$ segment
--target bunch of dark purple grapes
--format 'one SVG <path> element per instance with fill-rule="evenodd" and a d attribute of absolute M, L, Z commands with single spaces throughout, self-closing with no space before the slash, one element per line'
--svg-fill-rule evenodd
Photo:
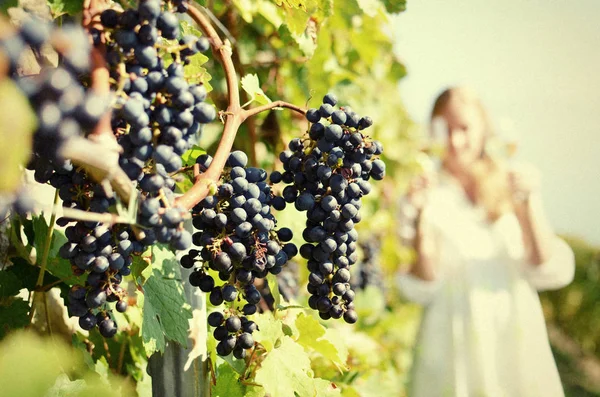
<path fill-rule="evenodd" d="M 61 147 L 70 138 L 83 136 L 92 130 L 107 108 L 106 99 L 86 90 L 79 82 L 78 77 L 89 72 L 89 45 L 87 36 L 80 26 L 66 25 L 59 29 L 55 28 L 43 21 L 35 19 L 25 20 L 13 34 L 5 35 L 0 39 L 0 58 L 6 60 L 11 78 L 19 89 L 27 98 L 37 118 L 37 127 L 33 135 L 32 154 L 26 168 L 35 171 L 34 175 L 37 182 L 46 184 L 60 169 L 63 174 L 65 161 L 61 155 Z M 61 55 L 61 63 L 57 68 L 45 67 L 37 76 L 19 76 L 20 57 L 28 47 L 36 54 L 47 44 L 52 44 Z M 16 211 L 22 214 L 33 209 L 33 201 L 19 193 L 13 206 Z M 55 182 L 56 188 L 60 188 L 61 184 Z"/>
<path fill-rule="evenodd" d="M 139 224 L 150 229 L 145 231 L 149 239 L 168 244 L 175 250 L 187 249 L 191 244 L 191 235 L 182 228 L 181 223 L 186 214 L 184 210 L 176 207 L 174 201 L 175 180 L 172 175 L 182 169 L 181 156 L 198 140 L 202 125 L 213 121 L 216 116 L 215 107 L 205 102 L 208 93 L 202 84 L 189 84 L 185 77 L 184 68 L 192 55 L 205 51 L 210 47 L 207 38 L 188 35 L 177 40 L 179 33 L 179 20 L 175 13 L 187 11 L 187 4 L 183 1 L 144 0 L 140 2 L 137 9 L 128 9 L 122 12 L 112 9 L 105 10 L 101 15 L 107 63 L 114 82 L 113 89 L 122 93 L 117 100 L 112 122 L 113 129 L 122 148 L 120 165 L 131 180 L 136 181 L 142 194 L 138 217 Z M 158 50 L 158 46 L 172 48 L 167 54 L 172 61 L 168 66 Z"/>
<path fill-rule="evenodd" d="M 136 239 L 131 227 L 126 225 L 111 226 L 92 221 L 74 221 L 64 217 L 56 221 L 61 226 L 66 226 L 65 235 L 68 241 L 60 248 L 59 255 L 71 262 L 73 273 L 78 276 L 87 275 L 85 285 L 76 285 L 72 287 L 69 296 L 68 308 L 71 315 L 79 317 L 79 325 L 86 330 L 90 330 L 97 325 L 102 335 L 111 338 L 117 331 L 116 324 L 110 316 L 110 309 L 107 303 L 116 302 L 116 311 L 124 312 L 127 308 L 127 294 L 120 286 L 123 277 L 131 273 L 132 254 L 143 252 L 148 241 Z M 90 180 L 85 173 L 74 168 L 70 163 L 66 161 L 50 179 L 50 183 L 57 188 L 64 206 L 93 212 L 106 213 L 111 205 L 115 204 L 114 198 L 108 198 L 101 186 Z"/>
<path fill-rule="evenodd" d="M 131 179 L 139 181 L 141 189 L 152 194 L 164 187 L 173 190 L 176 182 L 168 174 L 182 169 L 181 155 L 195 143 L 203 125 L 214 120 L 216 115 L 215 107 L 205 102 L 207 91 L 203 84 L 189 84 L 185 77 L 184 68 L 191 55 L 208 50 L 210 46 L 207 38 L 187 35 L 176 41 L 179 33 L 179 18 L 167 8 L 184 12 L 187 8 L 183 2 L 175 4 L 158 0 L 141 1 L 137 9 L 128 9 L 122 12 L 112 9 L 105 10 L 100 16 L 104 31 L 106 57 L 111 75 L 115 82 L 113 89 L 123 94 L 117 98 L 113 120 L 113 128 L 123 149 L 121 165 Z M 159 46 L 172 47 L 171 51 L 161 55 L 158 50 Z M 145 166 L 149 160 L 153 160 L 155 166 L 152 170 Z M 164 55 L 173 58 L 168 66 Z"/>
<path fill-rule="evenodd" d="M 385 290 L 380 264 L 380 249 L 381 251 L 380 240 L 375 236 L 371 236 L 368 240 L 359 242 L 359 245 L 363 254 L 361 259 L 357 264 L 355 270 L 359 270 L 355 274 L 352 284 L 353 288 L 363 290 L 370 286 L 374 286 L 381 290 Z"/>
<path fill-rule="evenodd" d="M 318 311 L 321 318 L 326 319 L 343 317 L 346 322 L 353 323 L 358 321 L 353 302 L 355 295 L 349 284 L 350 278 L 349 267 L 357 261 L 356 244 L 358 234 L 354 227 L 361 219 L 361 197 L 371 191 L 369 179 L 381 180 L 385 174 L 385 163 L 376 157 L 383 152 L 381 143 L 371 139 L 362 132 L 372 124 L 370 117 L 360 117 L 348 107 L 336 109 L 337 99 L 333 94 L 324 96 L 323 104 L 317 109 L 309 109 L 305 116 L 311 124 L 308 136 L 303 139 L 293 139 L 289 144 L 289 149 L 280 154 L 285 173 L 271 173 L 271 182 L 276 183 L 282 181 L 287 184 L 282 193 L 284 200 L 295 205 L 298 211 L 307 211 L 306 227 L 302 233 L 306 243 L 300 247 L 300 254 L 308 261 L 309 279 L 308 290 L 311 295 L 308 302 L 310 307 Z"/>
<path fill-rule="evenodd" d="M 276 220 L 271 213 L 273 201 L 278 202 L 266 181 L 267 175 L 263 169 L 247 167 L 247 157 L 242 151 L 234 151 L 229 156 L 216 193 L 205 198 L 193 209 L 193 225 L 196 231 L 193 235 L 193 243 L 200 249 L 193 249 L 181 258 L 181 265 L 186 268 L 195 268 L 189 279 L 191 284 L 210 294 L 209 299 L 212 305 L 218 306 L 225 302 L 228 307 L 225 311 L 226 316 L 213 314 L 209 324 L 217 328 L 213 334 L 219 342 L 217 349 L 218 354 L 225 356 L 232 352 L 238 358 L 243 358 L 246 350 L 253 343 L 249 332 L 239 334 L 240 328 L 248 323 L 244 316 L 255 314 L 261 295 L 254 285 L 255 278 L 264 279 L 269 273 L 278 274 L 289 259 L 297 254 L 297 247 L 290 242 L 293 236 L 289 228 L 275 229 Z M 211 156 L 203 155 L 196 159 L 202 171 L 206 170 L 212 161 Z M 209 270 L 217 272 L 222 285 L 217 286 Z"/>
<path fill-rule="evenodd" d="M 107 99 L 85 89 L 78 77 L 88 73 L 90 48 L 87 35 L 79 26 L 65 26 L 60 29 L 54 29 L 43 21 L 32 19 L 23 23 L 16 34 L 0 39 L 0 50 L 8 60 L 12 79 L 27 97 L 37 118 L 37 128 L 33 136 L 33 152 L 27 168 L 34 170 L 35 180 L 40 183 L 49 183 L 57 189 L 64 207 L 96 212 L 107 212 L 110 205 L 114 204 L 114 198 L 107 195 L 102 188 L 61 156 L 61 147 L 71 138 L 83 137 L 92 130 L 107 109 Z M 69 293 L 69 313 L 79 317 L 82 328 L 89 330 L 98 324 L 101 334 L 108 337 L 116 333 L 116 325 L 104 308 L 106 302 L 116 302 L 116 309 L 123 312 L 127 307 L 124 290 L 119 286 L 123 276 L 129 274 L 130 255 L 141 243 L 129 240 L 128 228 L 112 229 L 95 222 L 77 222 L 61 217 L 57 222 L 61 226 L 69 226 L 64 230 L 69 241 L 60 248 L 59 255 L 70 260 L 75 275 L 88 274 L 86 286 L 74 286 Z M 36 53 L 47 43 L 52 43 L 62 56 L 60 65 L 55 68 L 45 68 L 38 76 L 18 77 L 19 58 L 27 45 Z"/>
<path fill-rule="evenodd" d="M 104 225 L 94 222 L 60 218 L 56 223 L 66 227 L 67 242 L 60 250 L 61 256 L 70 260 L 74 273 L 87 275 L 86 285 L 73 287 L 69 304 L 70 313 L 79 317 L 82 328 L 89 330 L 98 324 L 103 336 L 112 336 L 116 330 L 107 302 L 117 301 L 117 311 L 126 309 L 125 292 L 119 287 L 122 277 L 130 273 L 131 255 L 143 252 L 147 246 L 157 242 L 168 244 L 175 250 L 188 250 L 192 241 L 191 234 L 182 228 L 187 211 L 176 207 L 173 193 L 175 182 L 171 175 L 182 168 L 181 155 L 194 143 L 203 123 L 211 122 L 216 116 L 215 108 L 204 102 L 206 91 L 203 85 L 189 85 L 184 78 L 183 67 L 192 55 L 209 47 L 206 38 L 182 38 L 170 55 L 175 59 L 167 69 L 156 51 L 160 37 L 175 38 L 179 30 L 178 19 L 166 9 L 187 10 L 185 1 L 167 2 L 148 0 L 140 3 L 138 9 L 125 11 L 107 10 L 100 15 L 105 31 L 93 33 L 95 45 L 105 44 L 107 62 L 114 82 L 110 89 L 119 94 L 113 106 L 113 131 L 121 147 L 120 166 L 140 190 L 136 227 Z M 61 157 L 61 145 L 72 137 L 81 137 L 90 133 L 108 109 L 113 98 L 99 97 L 79 81 L 88 77 L 90 53 L 89 36 L 79 27 L 73 25 L 54 30 L 42 22 L 33 20 L 24 23 L 17 33 L 0 40 L 0 50 L 8 61 L 12 77 L 28 98 L 38 119 L 38 128 L 34 135 L 33 156 L 27 167 L 35 171 L 35 180 L 40 183 L 49 183 L 58 190 L 63 206 L 89 212 L 106 213 L 117 204 L 115 196 L 90 179 L 84 171 L 75 169 L 72 164 Z M 44 69 L 39 76 L 23 78 L 17 76 L 19 56 L 27 44 L 36 52 L 48 41 L 58 45 L 57 50 L 62 54 L 60 67 Z"/>

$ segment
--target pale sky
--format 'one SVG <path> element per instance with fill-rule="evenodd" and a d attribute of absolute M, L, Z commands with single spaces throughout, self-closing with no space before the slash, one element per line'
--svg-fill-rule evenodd
<path fill-rule="evenodd" d="M 468 84 L 480 94 L 496 126 L 512 125 L 519 142 L 518 160 L 534 163 L 544 175 L 542 193 L 549 218 L 557 232 L 579 236 L 595 244 L 600 244 L 600 22 L 600 0 L 512 0 L 494 1 L 468 0 L 409 0 L 407 11 L 399 16 L 394 24 L 397 52 L 408 69 L 408 75 L 400 85 L 400 93 L 412 118 L 418 122 L 426 122 L 434 99 L 443 88 L 456 84 Z"/>

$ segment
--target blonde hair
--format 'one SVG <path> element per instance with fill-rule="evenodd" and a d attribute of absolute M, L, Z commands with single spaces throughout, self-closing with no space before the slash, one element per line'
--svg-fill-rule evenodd
<path fill-rule="evenodd" d="M 482 149 L 481 157 L 471 166 L 469 171 L 475 184 L 475 202 L 486 210 L 489 221 L 493 222 L 506 213 L 512 211 L 512 204 L 509 191 L 507 173 L 505 165 L 500 159 L 494 159 Z M 489 117 L 481 101 L 472 89 L 465 87 L 453 87 L 445 90 L 437 97 L 432 110 L 431 119 L 443 116 L 444 112 L 451 103 L 474 107 L 481 116 L 484 126 L 484 148 L 487 140 L 494 135 Z"/>

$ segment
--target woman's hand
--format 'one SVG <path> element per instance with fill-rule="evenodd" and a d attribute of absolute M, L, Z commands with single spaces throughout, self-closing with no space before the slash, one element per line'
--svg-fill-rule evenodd
<path fill-rule="evenodd" d="M 411 245 L 416 235 L 416 226 L 422 212 L 426 205 L 428 193 L 433 183 L 434 175 L 431 173 L 424 173 L 413 178 L 410 182 L 406 194 L 401 200 L 399 204 L 399 213 L 400 217 L 399 222 L 401 226 L 399 231 L 399 235 L 406 245 Z"/>

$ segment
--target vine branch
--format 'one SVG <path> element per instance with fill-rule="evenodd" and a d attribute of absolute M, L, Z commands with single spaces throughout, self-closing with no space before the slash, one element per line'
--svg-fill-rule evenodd
<path fill-rule="evenodd" d="M 226 117 L 222 136 L 212 162 L 206 172 L 198 176 L 193 186 L 175 201 L 180 206 L 190 209 L 194 206 L 208 194 L 210 184 L 218 181 L 234 142 L 237 132 L 242 121 L 239 91 L 238 86 L 238 79 L 232 59 L 232 50 L 230 45 L 223 42 L 205 14 L 193 5 L 189 4 L 188 14 L 207 36 L 213 50 L 223 66 L 227 84 L 228 102 L 228 107 L 225 113 Z"/>
<path fill-rule="evenodd" d="M 222 172 L 240 126 L 246 119 L 263 111 L 277 107 L 288 108 L 303 114 L 305 110 L 292 104 L 282 101 L 276 101 L 269 104 L 246 110 L 241 109 L 238 79 L 232 57 L 232 50 L 230 44 L 223 42 L 205 14 L 193 5 L 189 4 L 188 14 L 207 36 L 213 50 L 223 66 L 227 84 L 228 108 L 222 113 L 226 116 L 222 136 L 210 166 L 205 173 L 198 175 L 192 188 L 176 199 L 176 204 L 189 210 L 208 195 L 210 185 L 217 182 Z"/>
<path fill-rule="evenodd" d="M 264 111 L 276 108 L 285 108 L 290 109 L 303 115 L 306 114 L 306 110 L 298 106 L 281 100 L 276 100 L 278 101 L 271 102 L 267 104 L 245 110 L 242 111 L 242 122 L 248 118 L 252 116 L 256 115 Z"/>

